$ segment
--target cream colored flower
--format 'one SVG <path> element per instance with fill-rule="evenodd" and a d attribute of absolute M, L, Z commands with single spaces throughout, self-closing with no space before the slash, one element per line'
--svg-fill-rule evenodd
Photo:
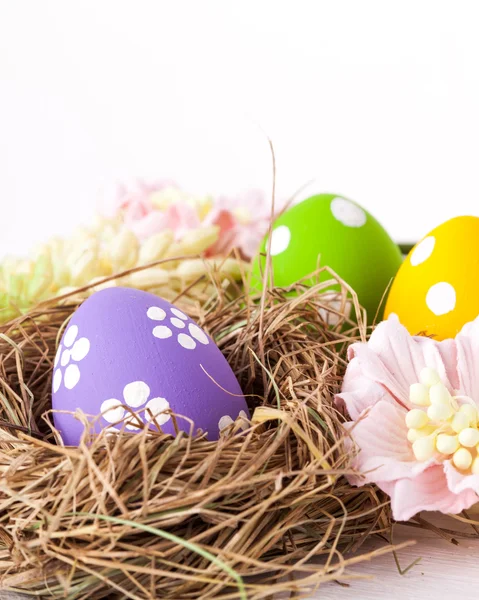
<path fill-rule="evenodd" d="M 229 280 L 239 280 L 242 270 L 248 269 L 246 265 L 240 266 L 238 261 L 230 258 L 225 260 L 220 258 L 206 259 L 197 258 L 218 238 L 218 229 L 214 226 L 188 230 L 181 240 L 175 240 L 174 231 L 165 230 L 140 242 L 134 233 L 117 219 L 97 218 L 90 228 L 81 228 L 69 239 L 54 238 L 48 243 L 37 248 L 30 259 L 7 258 L 0 267 L 0 324 L 28 311 L 38 303 L 53 297 L 70 293 L 78 288 L 92 286 L 88 291 L 79 293 L 81 297 L 105 287 L 115 285 L 130 286 L 154 292 L 166 298 L 173 299 L 180 291 L 211 271 L 215 271 Z M 163 258 L 187 257 L 184 261 L 172 260 L 104 282 L 109 276 L 150 264 Z M 205 281 L 201 285 L 204 292 Z"/>

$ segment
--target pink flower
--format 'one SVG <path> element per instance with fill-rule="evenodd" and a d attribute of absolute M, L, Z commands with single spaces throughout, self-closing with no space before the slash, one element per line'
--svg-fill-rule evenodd
<path fill-rule="evenodd" d="M 458 513 L 479 501 L 478 411 L 479 399 L 479 318 L 465 326 L 455 339 L 438 342 L 429 338 L 411 336 L 394 315 L 375 329 L 368 343 L 355 343 L 349 349 L 349 362 L 341 393 L 337 395 L 337 404 L 347 411 L 351 420 L 345 426 L 357 450 L 352 466 L 358 473 L 348 477 L 351 483 L 358 486 L 373 482 L 390 496 L 393 515 L 396 520 L 406 520 L 423 510 L 435 510 L 447 513 Z"/>
<path fill-rule="evenodd" d="M 166 229 L 172 230 L 175 234 L 175 239 L 180 240 L 187 231 L 213 225 L 218 226 L 219 230 L 218 240 L 206 251 L 206 256 L 227 255 L 234 248 L 238 248 L 243 256 L 247 258 L 254 256 L 262 239 L 267 232 L 271 218 L 271 203 L 260 190 L 253 190 L 231 197 L 221 196 L 215 199 L 194 197 L 184 192 L 172 181 L 165 180 L 152 183 L 138 182 L 132 186 L 121 185 L 117 187 L 116 194 L 103 203 L 102 213 L 113 218 L 120 212 L 126 225 L 142 240 Z"/>
<path fill-rule="evenodd" d="M 211 212 L 206 218 L 206 222 L 218 225 L 220 229 L 220 237 L 217 243 L 209 250 L 209 254 L 227 254 L 234 248 L 238 248 L 245 257 L 250 258 L 254 256 L 263 238 L 266 234 L 272 218 L 271 202 L 261 190 L 251 190 L 233 197 L 219 196 Z M 279 206 L 275 206 L 275 213 L 279 212 Z"/>
<path fill-rule="evenodd" d="M 108 196 L 101 206 L 101 211 L 105 216 L 114 217 L 120 212 L 126 225 L 135 233 L 140 240 L 145 239 L 158 232 L 168 228 L 173 224 L 192 221 L 190 211 L 183 211 L 188 214 L 182 217 L 178 215 L 182 209 L 178 206 L 172 215 L 155 209 L 151 200 L 153 194 L 171 188 L 178 188 L 172 180 L 161 180 L 149 183 L 139 180 L 132 185 L 119 184 L 116 188 L 115 193 Z"/>

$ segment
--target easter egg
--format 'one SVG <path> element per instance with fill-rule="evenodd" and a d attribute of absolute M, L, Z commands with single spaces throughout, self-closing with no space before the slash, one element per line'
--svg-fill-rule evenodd
<path fill-rule="evenodd" d="M 466 323 L 475 319 L 479 314 L 479 217 L 463 216 L 449 220 L 440 225 L 423 238 L 410 252 L 397 274 L 390 291 L 386 305 L 385 316 L 395 313 L 411 334 L 424 334 L 440 340 L 454 337 Z"/>
<path fill-rule="evenodd" d="M 377 220 L 359 205 L 345 198 L 332 194 L 320 194 L 312 197 L 288 209 L 274 222 L 270 242 L 270 251 L 274 286 L 286 287 L 315 272 L 319 267 L 328 266 L 354 289 L 362 306 L 366 308 L 370 322 L 375 317 L 387 288 L 403 261 L 400 250 Z M 267 236 L 264 240 L 252 269 L 251 286 L 254 291 L 260 289 L 266 261 L 265 257 L 269 241 Z M 331 275 L 323 271 L 319 281 L 331 280 Z"/>
<path fill-rule="evenodd" d="M 179 415 L 176 419 L 178 429 L 190 432 L 191 424 L 187 419 L 194 422 L 194 434 L 198 428 L 206 432 L 209 440 L 218 440 L 220 430 L 233 422 L 238 416 L 249 417 L 246 402 L 233 371 L 215 343 L 192 319 L 170 303 L 150 293 L 134 289 L 114 287 L 98 291 L 86 300 L 74 313 L 65 330 L 55 357 L 52 384 L 52 403 L 54 411 L 74 411 L 80 409 L 87 415 L 102 415 L 95 424 L 96 432 L 105 427 L 120 429 L 124 426 L 127 431 L 140 431 L 147 420 L 154 429 L 154 422 L 166 433 L 175 435 L 174 420 L 168 410 Z M 77 445 L 84 430 L 84 425 L 71 414 L 54 412 L 54 422 L 66 445 Z"/>

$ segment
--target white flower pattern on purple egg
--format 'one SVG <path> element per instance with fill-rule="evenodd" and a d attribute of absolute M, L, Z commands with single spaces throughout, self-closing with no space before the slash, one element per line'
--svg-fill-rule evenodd
<path fill-rule="evenodd" d="M 166 321 L 168 315 L 165 310 L 157 306 L 151 306 L 147 311 L 147 317 L 153 321 L 161 322 L 162 324 L 155 326 L 152 331 L 154 337 L 158 339 L 167 339 L 175 335 L 179 345 L 188 350 L 194 350 L 198 342 L 204 345 L 209 345 L 209 338 L 200 327 L 190 320 L 189 317 L 178 309 L 174 307 L 170 309 L 173 316 L 169 317 Z"/>
<path fill-rule="evenodd" d="M 111 398 L 104 401 L 101 405 L 101 411 L 103 419 L 109 423 L 117 423 L 125 417 L 125 412 L 128 416 L 124 420 L 127 429 L 132 430 L 138 430 L 141 423 L 148 422 L 153 420 L 160 426 L 170 420 L 171 416 L 164 412 L 170 409 L 170 404 L 165 398 L 159 397 L 148 399 L 150 395 L 150 388 L 146 382 L 142 381 L 134 381 L 127 384 L 123 390 L 123 394 L 124 404 L 135 410 L 144 406 L 143 412 L 135 416 L 131 414 L 127 413 L 121 401 L 115 398 Z M 118 431 L 117 427 L 109 427 L 109 430 Z"/>
<path fill-rule="evenodd" d="M 80 379 L 80 369 L 77 363 L 83 360 L 88 354 L 90 350 L 90 342 L 88 338 L 84 337 L 77 339 L 78 333 L 78 327 L 72 324 L 67 330 L 63 339 L 63 343 L 64 347 L 60 344 L 57 351 L 54 362 L 53 388 L 54 394 L 58 391 L 63 381 L 65 387 L 70 390 L 76 386 Z M 62 367 L 66 368 L 62 373 Z"/>

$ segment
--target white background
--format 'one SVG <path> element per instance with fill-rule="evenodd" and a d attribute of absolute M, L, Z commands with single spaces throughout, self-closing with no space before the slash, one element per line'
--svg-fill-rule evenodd
<path fill-rule="evenodd" d="M 273 140 L 277 157 L 277 183 L 280 195 L 288 195 L 314 177 L 314 189 L 344 194 L 358 201 L 379 218 L 397 240 L 416 239 L 447 218 L 462 213 L 479 214 L 479 4 L 474 0 L 281 1 L 247 0 L 138 1 L 0 0 L 0 254 L 25 250 L 36 240 L 67 231 L 93 213 L 100 191 L 115 181 L 136 177 L 173 177 L 192 191 L 234 191 L 254 185 L 271 190 L 272 170 L 266 134 Z"/>

